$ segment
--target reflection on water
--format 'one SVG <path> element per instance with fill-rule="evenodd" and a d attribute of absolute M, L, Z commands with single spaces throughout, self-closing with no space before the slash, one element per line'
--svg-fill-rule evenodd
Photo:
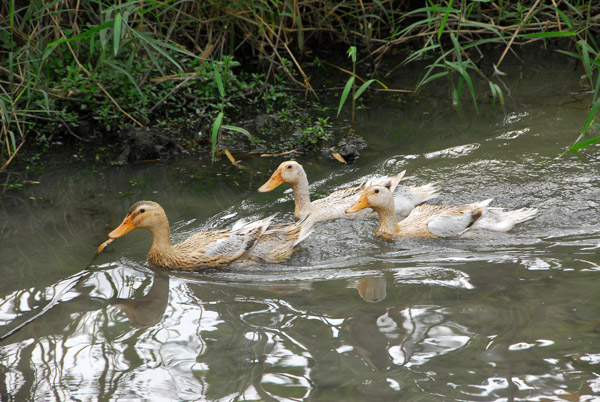
<path fill-rule="evenodd" d="M 323 194 L 371 174 L 391 174 L 406 168 L 415 186 L 437 180 L 444 190 L 435 202 L 458 204 L 493 197 L 494 205 L 508 208 L 539 207 L 539 216 L 507 233 L 481 233 L 465 239 L 400 239 L 390 242 L 375 238 L 376 222 L 356 220 L 320 224 L 289 261 L 279 264 L 184 273 L 156 269 L 146 262 L 150 236 L 141 230 L 116 241 L 102 255 L 93 255 L 108 230 L 116 226 L 132 202 L 149 198 L 163 204 L 171 221 L 173 240 L 181 240 L 197 230 L 227 227 L 240 218 L 256 219 L 279 210 L 281 221 L 292 220 L 293 205 L 290 192 L 255 193 L 281 160 L 244 159 L 251 175 L 228 166 L 223 171 L 196 157 L 127 167 L 57 166 L 35 178 L 41 183 L 0 198 L 1 227 L 0 238 L 0 336 L 39 316 L 0 343 L 0 400 L 325 400 L 415 401 L 600 400 L 600 295 L 598 291 L 600 244 L 600 161 L 595 148 L 547 164 L 578 131 L 586 111 L 571 102 L 566 82 L 577 83 L 577 72 L 561 70 L 561 92 L 540 78 L 560 68 L 545 65 L 525 74 L 504 109 L 482 106 L 479 115 L 457 114 L 426 93 L 412 106 L 387 105 L 361 111 L 358 129 L 369 137 L 369 146 L 355 165 L 343 167 L 328 159 L 302 160 L 315 194 Z"/>

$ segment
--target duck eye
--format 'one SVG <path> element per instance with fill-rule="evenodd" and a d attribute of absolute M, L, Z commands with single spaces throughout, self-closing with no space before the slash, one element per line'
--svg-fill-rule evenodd
<path fill-rule="evenodd" d="M 380 193 L 379 192 L 379 189 L 375 189 L 374 192 L 376 194 Z"/>
<path fill-rule="evenodd" d="M 140 213 L 144 213 L 145 211 L 146 210 L 142 208 L 141 210 L 140 208 Z"/>
<path fill-rule="evenodd" d="M 287 168 L 288 169 L 292 169 L 292 165 L 288 165 Z"/>

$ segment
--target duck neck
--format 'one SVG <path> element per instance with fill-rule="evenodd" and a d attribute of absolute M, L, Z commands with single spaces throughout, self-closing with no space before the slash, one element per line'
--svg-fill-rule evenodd
<path fill-rule="evenodd" d="M 168 220 L 148 230 L 151 230 L 153 240 L 152 245 L 148 253 L 148 257 L 151 262 L 157 265 L 163 266 L 167 266 L 171 265 L 170 262 L 176 254 L 171 245 L 170 240 L 170 233 Z"/>
<path fill-rule="evenodd" d="M 295 217 L 300 219 L 306 216 L 310 212 L 311 204 L 309 190 L 308 180 L 305 174 L 304 174 L 299 177 L 299 180 L 291 184 L 293 192 L 295 203 L 295 211 L 294 213 Z"/>
<path fill-rule="evenodd" d="M 398 222 L 395 214 L 393 210 L 389 208 L 373 208 L 379 217 L 379 226 L 376 232 L 378 235 L 387 236 L 392 236 L 398 234 Z"/>

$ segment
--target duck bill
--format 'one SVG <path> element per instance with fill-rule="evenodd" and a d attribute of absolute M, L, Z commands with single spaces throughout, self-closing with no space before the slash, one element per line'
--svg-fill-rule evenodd
<path fill-rule="evenodd" d="M 134 229 L 135 229 L 135 225 L 133 224 L 131 216 L 128 214 L 120 225 L 115 229 L 108 234 L 109 238 L 98 247 L 97 253 L 101 253 L 114 239 L 121 237 L 129 232 Z"/>
<path fill-rule="evenodd" d="M 268 181 L 261 186 L 258 190 L 258 192 L 268 192 L 274 189 L 280 185 L 284 183 L 284 181 L 281 176 L 281 172 L 278 168 L 272 175 Z"/>
<path fill-rule="evenodd" d="M 118 227 L 108 234 L 109 238 L 113 239 L 121 237 L 129 232 L 134 229 L 135 229 L 135 226 L 132 220 L 132 218 L 130 214 L 128 214 L 123 221 Z"/>
<path fill-rule="evenodd" d="M 370 208 L 370 205 L 367 199 L 366 195 L 362 194 L 360 197 L 354 204 L 345 210 L 345 213 L 354 213 L 366 208 Z"/>

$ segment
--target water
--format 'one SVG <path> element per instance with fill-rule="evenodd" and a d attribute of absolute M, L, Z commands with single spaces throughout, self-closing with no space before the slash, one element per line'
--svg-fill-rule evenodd
<path fill-rule="evenodd" d="M 600 217 L 598 213 L 600 186 L 598 147 L 592 147 L 554 163 L 547 163 L 578 136 L 589 99 L 568 94 L 577 87 L 581 70 L 545 54 L 524 67 L 505 65 L 505 81 L 512 91 L 504 108 L 490 106 L 482 97 L 479 115 L 467 108 L 460 115 L 447 106 L 444 87 L 432 87 L 414 103 L 395 104 L 378 97 L 359 113 L 357 131 L 370 141 L 355 165 L 345 167 L 325 156 L 312 161 L 300 158 L 316 193 L 322 194 L 375 173 L 391 174 L 406 168 L 415 186 L 437 180 L 444 189 L 436 203 L 456 204 L 494 197 L 494 206 L 539 208 L 539 216 L 507 233 L 485 233 L 473 238 L 443 240 L 401 239 L 389 243 L 374 237 L 375 221 L 338 221 L 321 224 L 287 263 L 185 274 L 153 268 L 146 260 L 150 234 L 137 230 L 112 243 L 100 256 L 94 251 L 137 199 L 154 199 L 166 208 L 175 241 L 198 230 L 230 226 L 240 217 L 258 218 L 280 210 L 279 221 L 292 220 L 291 194 L 280 187 L 267 195 L 255 192 L 282 159 L 244 158 L 248 173 L 232 167 L 211 167 L 210 161 L 193 157 L 117 168 L 69 161 L 22 177 L 37 181 L 0 198 L 1 234 L 0 335 L 32 317 L 52 300 L 58 301 L 55 306 L 0 344 L 0 395 L 2 400 L 314 400 L 425 401 L 600 400 Z"/>

